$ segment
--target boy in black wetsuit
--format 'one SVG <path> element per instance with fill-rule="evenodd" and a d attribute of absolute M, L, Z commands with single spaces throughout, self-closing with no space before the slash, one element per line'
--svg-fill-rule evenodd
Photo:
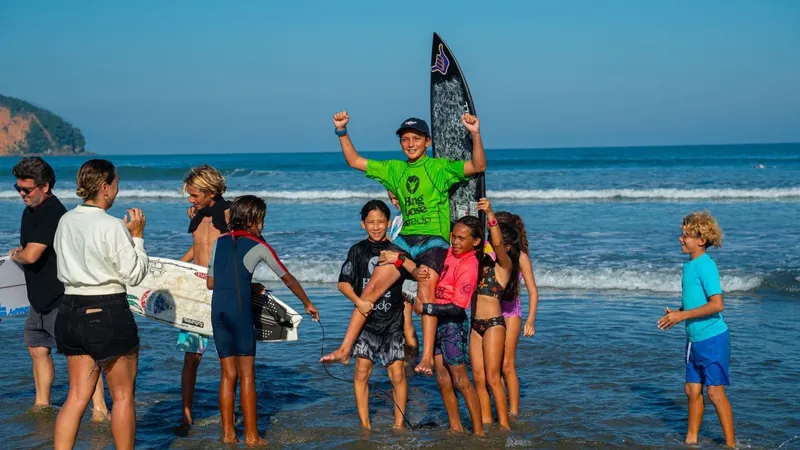
<path fill-rule="evenodd" d="M 354 377 L 354 389 L 359 417 L 363 428 L 370 429 L 369 410 L 369 390 L 368 383 L 374 365 L 378 356 L 386 368 L 393 387 L 393 395 L 395 406 L 394 428 L 402 428 L 407 399 L 407 383 L 404 368 L 405 351 L 404 322 L 404 301 L 402 293 L 403 278 L 399 278 L 382 296 L 376 303 L 353 347 L 352 354 L 356 359 L 356 365 Z M 368 238 L 352 246 L 341 269 L 338 282 L 338 289 L 355 304 L 371 277 L 374 269 L 378 264 L 381 251 L 388 250 L 391 243 L 387 236 L 390 213 L 388 206 L 380 200 L 371 200 L 365 204 L 361 211 L 361 225 L 367 232 Z"/>

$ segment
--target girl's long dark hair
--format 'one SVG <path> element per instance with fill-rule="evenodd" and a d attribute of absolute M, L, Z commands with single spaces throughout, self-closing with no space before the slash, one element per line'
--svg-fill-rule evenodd
<path fill-rule="evenodd" d="M 520 251 L 523 253 L 529 254 L 529 244 L 523 220 L 519 215 L 504 211 L 496 213 L 496 218 L 500 224 L 504 223 L 510 225 L 515 228 L 518 236 L 518 243 Z"/>
<path fill-rule="evenodd" d="M 519 235 L 514 227 L 505 223 L 500 223 L 499 225 L 503 238 L 504 242 L 509 248 L 507 252 L 512 264 L 512 268 L 509 280 L 504 290 L 502 298 L 503 301 L 514 301 L 519 294 L 520 285 L 519 281 L 520 267 L 519 263 L 521 251 L 520 253 Z"/>

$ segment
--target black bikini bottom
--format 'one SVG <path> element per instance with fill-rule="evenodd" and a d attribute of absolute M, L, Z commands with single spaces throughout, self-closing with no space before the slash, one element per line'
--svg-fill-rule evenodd
<path fill-rule="evenodd" d="M 505 327 L 505 320 L 503 316 L 499 316 L 486 319 L 472 319 L 471 325 L 472 329 L 476 331 L 482 337 L 486 331 L 491 328 L 497 326 L 501 326 Z"/>

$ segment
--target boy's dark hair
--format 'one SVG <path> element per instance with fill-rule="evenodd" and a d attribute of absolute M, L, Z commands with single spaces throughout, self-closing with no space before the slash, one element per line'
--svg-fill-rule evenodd
<path fill-rule="evenodd" d="M 230 212 L 229 229 L 232 231 L 247 230 L 251 225 L 255 225 L 263 223 L 266 213 L 266 204 L 264 200 L 254 195 L 245 195 L 235 198 L 232 202 L 230 208 Z"/>
<path fill-rule="evenodd" d="M 364 221 L 367 217 L 370 212 L 374 210 L 378 210 L 386 217 L 387 221 L 390 219 L 390 210 L 386 203 L 380 200 L 374 199 L 369 201 L 362 207 L 361 212 L 361 220 Z"/>
<path fill-rule="evenodd" d="M 12 168 L 12 173 L 16 179 L 33 179 L 35 184 L 40 187 L 48 183 L 51 191 L 55 185 L 56 179 L 55 174 L 51 166 L 41 158 L 37 157 L 26 157 L 22 159 Z"/>

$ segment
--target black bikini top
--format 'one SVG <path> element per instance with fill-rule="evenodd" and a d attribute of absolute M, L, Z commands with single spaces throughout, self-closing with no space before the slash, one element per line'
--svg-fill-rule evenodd
<path fill-rule="evenodd" d="M 496 264 L 492 263 L 484 266 L 482 270 L 482 275 L 477 290 L 477 294 L 500 299 L 502 298 L 505 287 L 498 282 L 496 278 L 495 269 Z"/>

